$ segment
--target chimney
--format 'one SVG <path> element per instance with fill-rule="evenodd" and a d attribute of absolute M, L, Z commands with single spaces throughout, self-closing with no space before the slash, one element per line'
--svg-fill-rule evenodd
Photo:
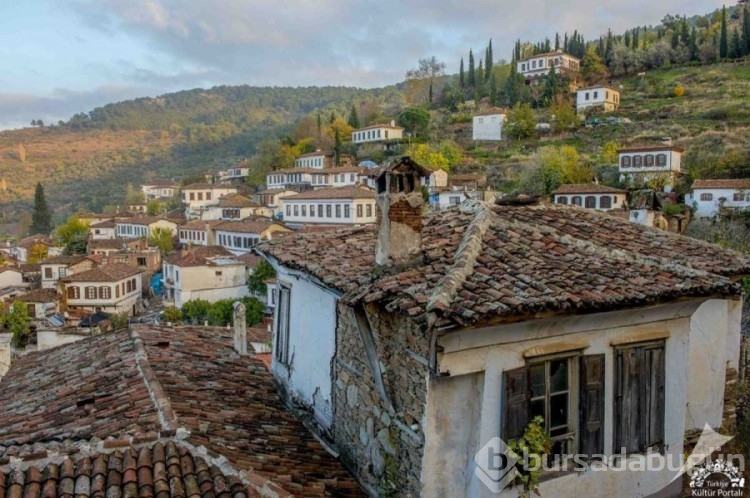
<path fill-rule="evenodd" d="M 406 156 L 385 167 L 376 180 L 377 192 L 376 200 L 378 207 L 378 235 L 376 247 L 376 264 L 384 266 L 391 265 L 407 265 L 421 259 L 421 234 L 424 203 L 421 190 L 421 178 L 428 175 L 430 172 Z"/>
<path fill-rule="evenodd" d="M 234 311 L 233 318 L 234 323 L 233 342 L 234 348 L 237 353 L 241 355 L 247 355 L 247 338 L 246 315 L 246 306 L 241 302 L 238 301 L 233 304 Z"/>
<path fill-rule="evenodd" d="M 393 127 L 395 127 L 395 120 L 391 120 L 390 122 L 390 126 Z"/>
<path fill-rule="evenodd" d="M 206 245 L 211 246 L 216 245 L 215 236 L 215 235 L 211 228 L 211 224 L 209 223 L 205 223 L 204 230 L 205 228 L 206 236 Z"/>
<path fill-rule="evenodd" d="M 670 137 L 664 137 L 662 140 L 662 144 L 668 146 L 672 146 L 672 138 Z"/>

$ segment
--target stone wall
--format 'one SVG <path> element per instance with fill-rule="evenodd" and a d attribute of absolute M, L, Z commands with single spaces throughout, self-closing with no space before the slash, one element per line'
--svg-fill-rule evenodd
<path fill-rule="evenodd" d="M 334 368 L 335 372 L 334 403 L 335 407 L 334 440 L 343 462 L 375 496 L 419 497 L 421 492 L 420 480 L 424 441 L 423 420 L 426 405 L 428 370 L 428 341 L 421 327 L 406 317 L 393 315 L 372 307 L 367 310 L 374 347 L 379 361 L 385 395 L 381 394 L 377 375 L 373 375 L 366 347 L 353 309 L 339 303 L 337 331 L 337 355 Z"/>

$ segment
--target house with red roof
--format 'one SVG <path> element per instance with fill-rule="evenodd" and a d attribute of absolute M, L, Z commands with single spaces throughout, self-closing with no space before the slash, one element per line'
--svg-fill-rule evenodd
<path fill-rule="evenodd" d="M 107 264 L 85 271 L 66 276 L 60 280 L 60 287 L 62 298 L 61 307 L 63 311 L 68 310 L 102 311 L 106 313 L 124 313 L 131 316 L 137 314 L 142 308 L 142 269 L 122 264 Z"/>
<path fill-rule="evenodd" d="M 518 439 L 536 416 L 553 443 L 549 461 L 554 471 L 544 471 L 538 488 L 542 496 L 571 497 L 601 494 L 603 488 L 610 496 L 680 494 L 681 482 L 671 470 L 600 472 L 586 466 L 570 468 L 573 457 L 660 454 L 678 461 L 706 424 L 716 429 L 732 420 L 733 411 L 724 399 L 738 372 L 742 291 L 737 279 L 750 273 L 750 258 L 701 241 L 638 225 L 600 212 L 557 204 L 491 203 L 469 200 L 447 210 L 425 212 L 420 190 L 421 166 L 406 158 L 385 167 L 377 182 L 378 224 L 316 233 L 297 233 L 262 243 L 258 249 L 277 270 L 278 300 L 274 317 L 272 371 L 289 399 L 310 411 L 318 430 L 367 489 L 390 489 L 397 496 L 512 497 L 519 493 L 513 484 L 483 481 L 477 466 L 490 444 Z"/>
<path fill-rule="evenodd" d="M 553 194 L 553 203 L 564 205 L 569 204 L 589 209 L 595 209 L 605 211 L 627 207 L 627 195 L 629 191 L 595 183 L 587 184 L 569 184 L 561 185 Z"/>
<path fill-rule="evenodd" d="M 743 211 L 750 208 L 750 179 L 700 179 L 694 181 L 691 188 L 692 192 L 686 195 L 685 204 L 694 207 L 694 216 L 701 218 L 713 218 L 717 215 Z"/>

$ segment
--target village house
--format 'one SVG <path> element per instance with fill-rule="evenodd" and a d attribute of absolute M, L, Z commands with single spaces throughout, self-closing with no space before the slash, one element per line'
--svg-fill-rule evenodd
<path fill-rule="evenodd" d="M 248 197 L 241 194 L 229 194 L 219 199 L 218 205 L 209 206 L 202 214 L 201 220 L 239 220 L 254 216 L 260 216 L 270 218 L 272 214 L 272 210 L 262 205 L 256 201 Z"/>
<path fill-rule="evenodd" d="M 615 111 L 619 108 L 620 102 L 620 91 L 607 86 L 599 85 L 584 88 L 577 90 L 576 101 L 576 107 L 577 113 L 582 114 L 586 109 L 593 108 L 598 108 L 605 112 Z"/>
<path fill-rule="evenodd" d="M 694 207 L 694 216 L 701 218 L 713 218 L 719 215 L 744 211 L 750 208 L 750 179 L 720 179 L 716 180 L 706 179 L 694 180 L 691 188 L 692 192 L 686 195 L 685 204 Z"/>
<path fill-rule="evenodd" d="M 245 183 L 246 179 L 249 175 L 249 168 L 246 161 L 242 161 L 234 167 L 227 170 L 219 172 L 218 177 L 219 183 L 226 184 L 232 184 Z"/>
<path fill-rule="evenodd" d="M 61 255 L 48 258 L 41 263 L 41 289 L 57 289 L 59 279 L 69 275 L 92 269 L 98 265 L 97 261 L 92 257 L 84 255 L 79 255 L 69 256 Z"/>
<path fill-rule="evenodd" d="M 56 289 L 46 288 L 44 289 L 37 289 L 22 295 L 18 296 L 17 300 L 22 302 L 27 306 L 29 317 L 35 320 L 43 320 L 49 315 L 55 312 L 57 308 L 58 296 Z"/>
<path fill-rule="evenodd" d="M 116 238 L 116 224 L 113 218 L 89 225 L 89 239 L 101 240 L 112 239 Z"/>
<path fill-rule="evenodd" d="M 30 353 L 14 361 L 2 382 L 0 405 L 0 490 L 4 497 L 78 496 L 143 497 L 292 498 L 300 495 L 309 498 L 354 498 L 366 496 L 338 460 L 285 408 L 267 368 L 247 344 L 249 339 L 262 339 L 239 325 L 235 332 L 221 328 L 139 326 L 96 336 L 48 350 Z"/>
<path fill-rule="evenodd" d="M 681 174 L 681 157 L 684 152 L 683 148 L 671 145 L 671 139 L 665 139 L 665 143 L 661 144 L 629 147 L 618 150 L 618 161 L 621 180 L 627 182 L 645 182 L 656 179 L 664 179 L 665 185 L 671 186 Z"/>
<path fill-rule="evenodd" d="M 374 125 L 354 130 L 352 133 L 352 143 L 356 144 L 385 142 L 391 140 L 399 140 L 403 138 L 404 128 L 395 125 L 395 121 L 391 121 L 390 124 L 386 124 Z"/>
<path fill-rule="evenodd" d="M 19 240 L 11 246 L 9 252 L 11 256 L 21 263 L 37 263 L 47 257 L 54 256 L 62 254 L 62 247 L 55 247 L 50 237 L 43 235 L 33 235 Z"/>
<path fill-rule="evenodd" d="M 206 221 L 200 220 L 191 220 L 179 227 L 178 234 L 180 244 L 182 247 L 193 245 L 207 246 L 216 245 L 214 228 L 221 224 L 222 220 L 210 220 Z"/>
<path fill-rule="evenodd" d="M 353 166 L 353 157 L 347 154 L 341 154 L 339 160 L 339 164 L 335 164 L 335 154 L 332 152 L 326 152 L 318 149 L 314 152 L 301 155 L 295 161 L 295 168 L 327 169 L 337 167 Z"/>
<path fill-rule="evenodd" d="M 535 83 L 546 77 L 549 74 L 553 67 L 558 75 L 564 75 L 570 78 L 573 91 L 577 87 L 580 76 L 581 60 L 571 55 L 558 50 L 559 51 L 534 55 L 516 62 L 516 70 L 519 74 L 523 75 L 527 83 Z"/>
<path fill-rule="evenodd" d="M 502 140 L 502 133 L 503 127 L 506 117 L 506 110 L 497 108 L 491 108 L 475 114 L 474 113 L 472 127 L 472 140 L 477 141 L 498 141 Z"/>
<path fill-rule="evenodd" d="M 0 289 L 14 286 L 21 287 L 28 287 L 29 283 L 24 280 L 23 272 L 20 268 L 8 266 L 2 266 L 0 269 Z"/>
<path fill-rule="evenodd" d="M 594 183 L 588 184 L 569 184 L 561 185 L 553 194 L 553 202 L 556 204 L 568 204 L 591 209 L 596 209 L 606 211 L 613 209 L 621 209 L 627 206 L 627 190 L 620 189 Z"/>
<path fill-rule="evenodd" d="M 289 226 L 294 227 L 310 224 L 339 225 L 355 225 L 375 222 L 375 213 L 376 209 L 374 191 L 368 187 L 353 185 L 354 186 L 338 187 L 308 191 L 292 196 L 284 198 L 284 220 Z"/>
<path fill-rule="evenodd" d="M 119 218 L 115 220 L 115 235 L 119 238 L 149 238 L 155 230 L 159 228 L 168 230 L 176 235 L 178 225 L 173 221 L 164 218 L 145 216 L 138 216 L 130 218 Z"/>
<path fill-rule="evenodd" d="M 282 188 L 275 188 L 273 189 L 268 189 L 254 193 L 254 198 L 257 202 L 271 211 L 271 218 L 276 218 L 283 213 L 283 198 L 291 195 L 295 195 L 300 192 L 294 190 Z"/>
<path fill-rule="evenodd" d="M 232 186 L 202 183 L 196 183 L 183 187 L 181 191 L 181 197 L 182 203 L 185 208 L 185 216 L 187 219 L 200 218 L 202 213 L 210 206 L 218 204 L 220 198 L 223 196 L 237 193 L 237 188 Z"/>
<path fill-rule="evenodd" d="M 445 209 L 459 204 L 468 199 L 472 199 L 490 202 L 494 202 L 497 193 L 487 189 L 487 179 L 486 175 L 480 174 L 469 173 L 467 174 L 460 174 L 448 175 L 447 180 L 447 186 L 437 188 L 429 187 L 430 194 L 429 199 L 430 204 L 435 208 L 440 209 Z"/>
<path fill-rule="evenodd" d="M 141 186 L 141 190 L 146 200 L 169 198 L 174 197 L 175 193 L 179 188 L 179 185 L 169 180 L 153 180 L 153 181 L 146 183 Z"/>
<path fill-rule="evenodd" d="M 68 310 L 102 311 L 108 313 L 124 313 L 130 316 L 135 315 L 141 311 L 142 303 L 142 270 L 135 267 L 119 264 L 108 264 L 62 278 L 60 287 L 63 303 L 63 311 Z"/>
<path fill-rule="evenodd" d="M 164 284 L 164 298 L 180 308 L 188 301 L 198 299 L 213 302 L 223 299 L 234 299 L 248 296 L 246 265 L 225 248 L 218 246 L 199 246 L 185 252 L 177 253 L 167 257 L 164 262 L 162 276 Z"/>
<path fill-rule="evenodd" d="M 275 313 L 272 370 L 292 401 L 311 409 L 320 432 L 373 496 L 387 488 L 394 496 L 439 496 L 485 498 L 498 495 L 478 478 L 475 455 L 497 436 L 508 442 L 522 435 L 532 417 L 541 416 L 558 462 L 573 455 L 634 455 L 657 451 L 679 462 L 687 441 L 707 425 L 716 428 L 731 420 L 731 410 L 724 411 L 725 386 L 737 376 L 743 294 L 737 278 L 750 272 L 750 259 L 703 242 L 644 227 L 599 212 L 556 205 L 495 205 L 470 200 L 452 209 L 424 214 L 418 179 L 423 173 L 418 165 L 402 162 L 385 171 L 378 183 L 379 225 L 295 235 L 263 243 L 258 249 L 278 271 L 278 302 Z M 540 479 L 540 496 L 571 497 L 600 495 L 603 488 L 612 496 L 678 495 L 682 484 L 670 470 L 605 472 L 590 470 L 549 472 Z M 507 488 L 499 496 L 517 496 L 517 489 Z"/>
<path fill-rule="evenodd" d="M 275 236 L 282 235 L 290 230 L 284 226 L 264 218 L 257 218 L 238 221 L 225 221 L 213 227 L 215 244 L 225 248 L 235 255 L 239 255 L 245 253 L 250 252 L 255 245 L 261 240 L 269 240 Z"/>
<path fill-rule="evenodd" d="M 312 175 L 320 171 L 316 168 L 293 168 L 289 169 L 272 171 L 266 174 L 266 189 L 285 189 L 298 191 L 310 188 L 312 184 Z"/>
<path fill-rule="evenodd" d="M 113 253 L 125 250 L 128 251 L 146 251 L 149 247 L 148 240 L 145 236 L 141 238 L 123 238 L 101 239 L 89 239 L 87 243 L 87 254 L 94 256 L 99 255 L 106 257 Z"/>

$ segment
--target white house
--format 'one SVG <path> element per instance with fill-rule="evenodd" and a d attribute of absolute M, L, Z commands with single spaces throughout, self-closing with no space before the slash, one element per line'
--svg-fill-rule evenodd
<path fill-rule="evenodd" d="M 128 218 L 117 218 L 115 221 L 115 234 L 116 238 L 137 238 L 150 237 L 154 230 L 158 228 L 169 230 L 171 233 L 176 234 L 178 225 L 173 221 L 162 218 L 145 216 L 139 216 Z"/>
<path fill-rule="evenodd" d="M 29 315 L 32 319 L 43 320 L 47 316 L 55 312 L 57 307 L 58 296 L 56 289 L 37 289 L 16 298 L 27 306 Z"/>
<path fill-rule="evenodd" d="M 386 124 L 374 125 L 363 128 L 357 129 L 352 132 L 352 141 L 354 144 L 358 144 L 374 142 L 382 142 L 392 140 L 402 139 L 404 128 L 394 125 L 396 124 L 392 120 L 390 124 Z"/>
<path fill-rule="evenodd" d="M 614 111 L 618 109 L 620 104 L 620 92 L 610 87 L 599 85 L 584 88 L 577 90 L 576 107 L 578 113 L 582 113 L 586 108 L 599 107 L 606 112 Z"/>
<path fill-rule="evenodd" d="M 241 194 L 230 194 L 220 198 L 217 205 L 208 206 L 202 214 L 202 220 L 238 220 L 253 216 L 261 216 L 270 218 L 272 215 L 272 210 L 262 205 L 256 201 L 248 197 Z"/>
<path fill-rule="evenodd" d="M 216 244 L 225 248 L 235 255 L 240 255 L 251 251 L 254 246 L 261 240 L 270 240 L 276 235 L 291 231 L 282 225 L 263 218 L 256 218 L 239 221 L 225 221 L 214 226 L 213 229 L 214 233 L 213 238 Z"/>
<path fill-rule="evenodd" d="M 503 127 L 506 117 L 506 112 L 501 109 L 493 108 L 474 115 L 472 127 L 472 140 L 479 141 L 498 141 L 502 140 L 502 133 Z"/>
<path fill-rule="evenodd" d="M 547 53 L 539 54 L 520 60 L 516 62 L 516 69 L 518 73 L 523 75 L 527 81 L 532 82 L 547 76 L 551 70 L 553 66 L 558 74 L 565 74 L 577 80 L 577 75 L 581 67 L 581 60 L 569 54 L 559 51 Z"/>
<path fill-rule="evenodd" d="M 201 246 L 184 253 L 175 254 L 165 259 L 163 265 L 164 297 L 169 301 L 173 301 L 175 306 L 180 308 L 189 300 L 201 299 L 212 302 L 222 299 L 232 299 L 244 297 L 250 294 L 247 285 L 247 276 L 245 263 L 236 259 L 233 254 L 223 247 L 215 246 Z"/>
<path fill-rule="evenodd" d="M 750 208 L 750 179 L 726 179 L 708 180 L 695 180 L 692 186 L 692 193 L 686 196 L 685 203 L 695 208 L 694 215 L 701 218 L 712 218 L 723 212 L 742 211 Z"/>
<path fill-rule="evenodd" d="M 181 195 L 182 202 L 186 209 L 185 214 L 187 219 L 199 218 L 201 214 L 209 206 L 218 204 L 220 198 L 223 196 L 237 193 L 237 188 L 227 185 L 222 185 L 202 183 L 195 183 L 182 188 Z"/>
<path fill-rule="evenodd" d="M 267 189 L 254 194 L 254 199 L 263 206 L 268 208 L 270 212 L 271 218 L 276 218 L 283 215 L 283 199 L 288 196 L 295 195 L 300 192 L 291 189 L 279 188 L 272 189 Z M 327 182 L 327 173 L 325 176 Z M 314 178 L 317 175 L 313 175 Z"/>
<path fill-rule="evenodd" d="M 179 227 L 178 234 L 180 244 L 184 245 L 215 246 L 215 236 L 214 229 L 223 222 L 219 220 L 192 220 Z"/>
<path fill-rule="evenodd" d="M 41 263 L 41 285 L 42 289 L 56 289 L 60 279 L 73 274 L 92 269 L 98 265 L 97 261 L 93 257 L 82 255 L 67 256 L 63 255 L 49 257 Z"/>
<path fill-rule="evenodd" d="M 295 161 L 295 168 L 326 169 L 336 167 L 335 160 L 335 155 L 331 152 L 316 150 L 316 151 L 299 156 Z M 349 166 L 353 165 L 353 159 L 350 155 L 344 154 L 340 154 L 338 167 Z"/>
<path fill-rule="evenodd" d="M 312 175 L 320 171 L 316 168 L 290 168 L 292 169 L 275 170 L 266 174 L 266 189 L 282 189 L 293 186 L 303 186 L 312 184 Z"/>
<path fill-rule="evenodd" d="M 109 220 L 105 220 L 94 224 L 89 225 L 89 234 L 91 239 L 99 240 L 103 240 L 112 239 L 116 238 L 116 224 L 113 218 Z"/>
<path fill-rule="evenodd" d="M 63 299 L 66 309 L 81 309 L 91 311 L 101 311 L 109 313 L 124 313 L 131 316 L 140 312 L 142 305 L 142 270 L 134 267 L 122 264 L 109 264 L 61 278 Z"/>
<path fill-rule="evenodd" d="M 297 226 L 309 224 L 342 225 L 352 225 L 374 223 L 376 218 L 376 207 L 374 191 L 368 187 L 353 185 L 355 186 L 337 187 L 307 191 L 284 198 L 284 221 L 291 226 Z"/>
<path fill-rule="evenodd" d="M 155 180 L 140 186 L 146 200 L 165 198 L 172 198 L 179 186 L 173 182 L 166 180 Z"/>
<path fill-rule="evenodd" d="M 608 496 L 677 496 L 683 483 L 669 467 L 647 471 L 627 463 L 657 453 L 680 463 L 687 438 L 707 425 L 718 429 L 724 422 L 725 387 L 737 377 L 743 292 L 735 279 L 750 272 L 750 258 L 699 241 L 640 226 L 599 212 L 556 205 L 498 206 L 471 200 L 453 209 L 423 213 L 417 192 L 392 186 L 411 184 L 396 177 L 409 172 L 394 170 L 377 195 L 384 212 L 380 226 L 290 236 L 262 244 L 259 249 L 279 271 L 280 293 L 275 317 L 272 368 L 276 376 L 302 404 L 312 407 L 324 438 L 331 423 L 325 418 L 328 399 L 332 399 L 334 432 L 328 442 L 370 490 L 395 481 L 395 496 L 447 496 L 461 498 L 516 497 L 518 489 L 492 486 L 498 481 L 484 480 L 476 459 L 496 437 L 508 442 L 522 435 L 532 417 L 541 416 L 544 431 L 552 437 L 551 463 L 574 465 L 572 455 L 622 455 L 621 473 L 585 466 L 544 473 L 540 485 L 541 497 Z M 322 309 L 324 318 L 312 331 L 304 316 Z M 383 272 L 373 276 L 374 265 L 385 267 Z M 314 376 L 318 390 L 307 384 Z"/>
<path fill-rule="evenodd" d="M 681 159 L 684 149 L 667 143 L 666 144 L 630 147 L 618 150 L 619 171 L 622 179 L 637 179 L 643 181 L 647 181 L 654 178 L 663 177 L 672 181 L 681 174 Z"/>
<path fill-rule="evenodd" d="M 249 176 L 249 167 L 245 166 L 246 162 L 242 162 L 236 166 L 225 171 L 219 172 L 218 178 L 219 182 L 225 184 L 230 183 L 244 183 L 246 178 Z"/>
<path fill-rule="evenodd" d="M 0 289 L 11 287 L 29 287 L 28 283 L 24 281 L 24 275 L 22 270 L 18 268 L 6 266 L 2 266 L 0 269 Z"/>
<path fill-rule="evenodd" d="M 589 209 L 594 209 L 606 211 L 613 209 L 619 209 L 627 203 L 627 191 L 622 189 L 592 183 L 590 184 L 571 184 L 561 185 L 553 194 L 553 202 L 556 204 L 568 204 L 583 207 Z"/>
<path fill-rule="evenodd" d="M 11 246 L 9 252 L 11 256 L 18 260 L 19 263 L 25 263 L 35 258 L 42 259 L 49 256 L 54 256 L 62 254 L 63 247 L 55 247 L 49 236 L 39 235 L 32 235 L 21 239 Z"/>

